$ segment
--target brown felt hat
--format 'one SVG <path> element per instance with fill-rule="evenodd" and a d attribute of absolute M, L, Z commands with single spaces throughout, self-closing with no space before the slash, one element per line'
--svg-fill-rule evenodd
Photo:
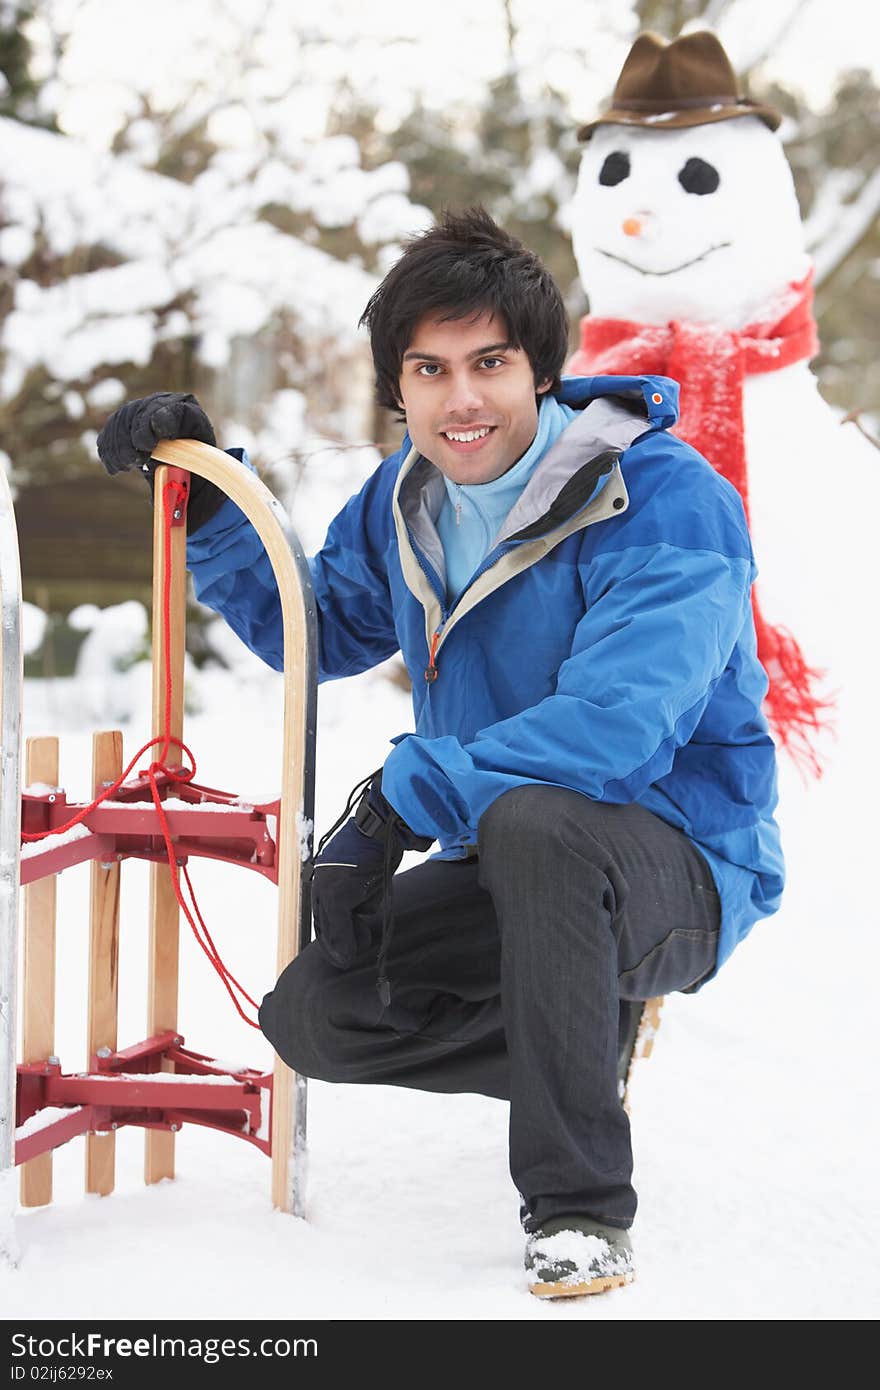
<path fill-rule="evenodd" d="M 632 125 L 660 129 L 672 129 L 706 124 L 746 115 L 757 115 L 772 130 L 777 130 L 782 115 L 771 106 L 754 102 L 739 94 L 736 74 L 718 38 L 711 31 L 701 30 L 668 42 L 652 32 L 642 33 L 636 38 L 617 80 L 609 111 L 578 129 L 578 139 L 588 140 L 597 126 L 604 124 Z"/>

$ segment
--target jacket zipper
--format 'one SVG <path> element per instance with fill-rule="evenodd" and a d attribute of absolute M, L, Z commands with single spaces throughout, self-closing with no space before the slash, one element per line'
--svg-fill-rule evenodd
<path fill-rule="evenodd" d="M 458 604 L 476 580 L 505 554 L 515 546 L 524 542 L 510 542 L 503 545 L 484 559 L 452 606 L 448 610 L 441 605 L 443 616 L 440 625 L 432 636 L 429 652 L 429 663 L 425 671 L 425 681 L 431 683 L 437 680 L 439 673 L 436 664 L 436 653 L 443 633 L 453 615 Z M 419 551 L 410 539 L 417 558 L 420 558 Z"/>
<path fill-rule="evenodd" d="M 441 607 L 441 622 L 431 639 L 429 651 L 429 663 L 424 673 L 426 682 L 431 683 L 436 680 L 438 675 L 435 659 L 437 646 L 442 632 L 451 611 L 446 608 L 446 596 L 441 590 L 439 578 L 428 563 L 417 544 L 408 523 L 406 527 L 411 550 L 415 556 L 419 565 L 437 597 Z"/>

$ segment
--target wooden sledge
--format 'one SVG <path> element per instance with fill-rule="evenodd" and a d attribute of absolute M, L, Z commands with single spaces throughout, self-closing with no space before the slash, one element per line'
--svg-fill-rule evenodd
<path fill-rule="evenodd" d="M 618 1085 L 620 1096 L 626 1112 L 630 1113 L 629 1090 L 636 1060 L 651 1057 L 655 1035 L 660 1025 L 660 1016 L 663 1003 L 663 995 L 643 1001 L 621 1001 L 621 1023 L 618 1040 Z"/>
<path fill-rule="evenodd" d="M 6 480 L 2 475 L 0 530 L 0 599 L 2 603 L 2 780 L 0 794 L 0 1199 L 9 1207 L 9 1181 L 17 1154 L 22 1167 L 22 1203 L 36 1206 L 52 1199 L 52 1149 L 80 1133 L 87 1135 L 86 1190 L 110 1193 L 114 1176 L 113 1134 L 122 1122 L 145 1127 L 145 1182 L 174 1176 L 174 1139 L 183 1122 L 203 1123 L 249 1139 L 272 1157 L 272 1201 L 281 1210 L 303 1216 L 307 1081 L 276 1060 L 272 1075 L 251 1071 L 229 1074 L 210 1058 L 186 1050 L 178 1030 L 178 906 L 165 842 L 150 823 L 156 806 L 131 791 L 131 778 L 81 821 L 90 833 L 71 844 L 51 833 L 80 805 L 69 803 L 58 784 L 57 738 L 28 739 L 28 783 L 49 784 L 46 794 L 21 795 L 20 774 L 22 665 L 20 572 L 13 513 Z M 174 511 L 167 562 L 163 490 L 167 479 L 188 482 L 181 470 L 208 479 L 236 503 L 255 528 L 266 550 L 280 592 L 284 649 L 284 712 L 278 799 L 268 807 L 244 808 L 229 794 L 217 793 L 231 816 L 201 815 L 205 844 L 198 837 L 199 805 L 166 814 L 171 839 L 191 853 L 210 852 L 268 873 L 278 885 L 277 973 L 281 972 L 311 936 L 306 868 L 312 855 L 317 691 L 317 618 L 306 558 L 280 504 L 254 473 L 224 451 L 193 441 L 164 441 L 156 450 L 154 549 L 152 736 L 182 738 L 186 576 L 185 507 Z M 55 876 L 61 867 L 91 859 L 92 863 L 88 1033 L 91 1073 L 64 1074 L 54 1053 Z M 128 857 L 150 858 L 147 1040 L 117 1051 L 116 998 L 120 861 Z M 93 778 L 96 795 L 122 775 L 121 734 L 111 731 L 95 735 Z M 266 842 L 277 811 L 274 841 L 250 858 L 216 840 L 231 825 L 257 819 Z M 24 1058 L 18 1066 L 15 1029 L 19 942 L 23 939 L 24 975 L 21 1005 Z M 147 830 L 135 848 L 118 804 L 125 792 Z M 22 872 L 21 839 L 24 817 L 45 838 L 30 843 L 26 872 Z M 18 899 L 23 878 L 24 932 L 19 931 Z M 165 632 L 164 594 L 169 580 L 169 625 Z M 180 754 L 174 744 L 166 762 L 180 765 Z M 173 691 L 170 709 L 165 708 L 167 674 Z M 268 869 L 253 862 L 265 853 Z M 3 1211 L 0 1205 L 0 1250 L 3 1238 Z M 166 1085 L 149 1079 L 162 1071 Z M 271 1132 L 265 1107 L 271 1099 Z"/>

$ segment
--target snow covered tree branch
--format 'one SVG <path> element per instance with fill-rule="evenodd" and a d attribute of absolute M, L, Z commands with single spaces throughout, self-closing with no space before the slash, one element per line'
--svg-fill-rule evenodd
<path fill-rule="evenodd" d="M 822 240 L 812 248 L 816 283 L 817 287 L 830 277 L 869 231 L 880 215 L 880 167 L 878 167 L 852 202 L 836 204 L 835 214 L 831 222 L 831 228 Z"/>

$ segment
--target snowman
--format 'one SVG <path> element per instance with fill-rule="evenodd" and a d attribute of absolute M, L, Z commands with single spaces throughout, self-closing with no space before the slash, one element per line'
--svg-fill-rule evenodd
<path fill-rule="evenodd" d="M 681 418 L 676 430 L 739 489 L 747 510 L 759 574 L 754 596 L 759 653 L 770 678 L 766 710 L 774 735 L 803 773 L 826 771 L 851 755 L 872 760 L 878 671 L 873 628 L 873 540 L 880 497 L 880 456 L 852 425 L 843 426 L 819 394 L 808 363 L 819 347 L 812 311 L 812 278 L 792 176 L 777 135 L 779 113 L 739 95 L 734 71 L 717 37 L 704 30 L 667 43 L 649 32 L 638 36 L 620 73 L 610 109 L 579 132 L 586 145 L 570 215 L 574 252 L 591 311 L 581 323 L 581 342 L 566 369 L 569 374 L 662 373 L 681 385 Z"/>

